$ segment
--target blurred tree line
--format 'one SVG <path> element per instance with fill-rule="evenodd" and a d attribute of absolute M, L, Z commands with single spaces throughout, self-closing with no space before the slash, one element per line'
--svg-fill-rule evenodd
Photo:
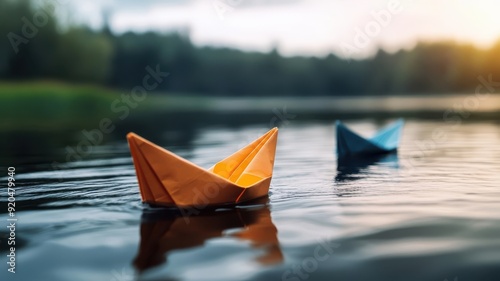
<path fill-rule="evenodd" d="M 256 96 L 366 95 L 424 93 L 441 93 L 473 91 L 479 83 L 476 77 L 492 74 L 495 81 L 500 80 L 500 42 L 488 50 L 479 49 L 471 45 L 461 45 L 451 42 L 421 43 L 412 49 L 391 53 L 381 50 L 373 57 L 361 60 L 344 60 L 332 54 L 325 57 L 283 57 L 275 50 L 268 53 L 248 52 L 224 48 L 199 47 L 192 44 L 188 35 L 181 33 L 162 34 L 153 32 L 114 34 L 107 28 L 97 31 L 83 26 L 63 25 L 54 14 L 54 6 L 33 6 L 29 0 L 0 0 L 0 34 L 4 36 L 0 43 L 0 80 L 51 79 L 98 84 L 121 89 L 128 89 L 142 83 L 146 66 L 160 66 L 161 71 L 168 71 L 171 75 L 167 82 L 160 85 L 159 91 L 208 95 Z"/>

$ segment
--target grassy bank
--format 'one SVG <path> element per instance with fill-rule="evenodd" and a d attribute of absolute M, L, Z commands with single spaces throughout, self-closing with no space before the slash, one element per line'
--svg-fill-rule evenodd
<path fill-rule="evenodd" d="M 474 98 L 474 94 L 449 95 L 362 97 L 321 97 L 299 98 L 295 97 L 279 98 L 238 98 L 189 96 L 191 95 L 149 93 L 144 101 L 132 102 L 133 107 L 121 98 L 130 94 L 125 91 L 118 91 L 96 86 L 43 81 L 39 82 L 0 83 L 0 131 L 17 130 L 67 130 L 98 126 L 99 122 L 102 118 L 108 118 L 114 121 L 121 120 L 141 120 L 143 116 L 156 116 L 179 113 L 186 114 L 199 113 L 210 114 L 214 113 L 231 115 L 246 114 L 298 114 L 303 117 L 319 115 L 340 118 L 350 116 L 377 116 L 384 115 L 423 118 L 429 117 L 442 118 L 444 111 L 458 107 L 467 107 Z M 491 95 L 485 100 L 478 100 L 478 105 L 473 111 L 472 118 L 497 118 L 500 111 L 500 94 Z"/>
<path fill-rule="evenodd" d="M 32 82 L 0 82 L 0 130 L 6 131 L 13 130 L 62 130 L 90 126 L 95 127 L 103 117 L 113 120 L 124 119 L 123 116 L 135 116 L 150 115 L 159 112 L 164 113 L 209 111 L 218 110 L 217 102 L 214 103 L 214 99 L 203 97 L 186 97 L 182 95 L 167 96 L 162 94 L 148 94 L 145 100 L 137 102 L 131 98 L 127 101 L 122 96 L 131 96 L 129 91 L 121 91 L 90 85 L 72 84 L 50 81 L 36 81 Z"/>
<path fill-rule="evenodd" d="M 75 86 L 61 83 L 44 81 L 45 82 L 24 82 L 20 83 L 0 82 L 0 129 L 4 130 L 15 129 L 32 129 L 36 130 L 53 129 L 62 129 L 74 126 L 83 126 L 88 123 L 94 122 L 109 113 L 109 105 L 118 93 L 104 88 L 86 85 L 79 85 Z"/>

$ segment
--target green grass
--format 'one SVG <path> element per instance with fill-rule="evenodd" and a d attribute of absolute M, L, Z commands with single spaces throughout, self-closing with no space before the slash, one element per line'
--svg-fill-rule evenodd
<path fill-rule="evenodd" d="M 67 130 L 97 127 L 102 118 L 109 118 L 114 121 L 123 116 L 123 111 L 112 110 L 112 104 L 118 100 L 119 107 L 123 108 L 126 104 L 121 98 L 122 94 L 131 95 L 127 90 L 121 91 L 91 85 L 73 84 L 51 81 L 32 81 L 28 82 L 0 82 L 0 131 L 25 130 Z M 172 95 L 148 93 L 147 99 L 137 103 L 137 107 L 129 107 L 129 116 L 151 115 L 160 112 L 186 112 L 210 110 L 214 110 L 211 98 L 186 96 L 180 94 Z"/>
<path fill-rule="evenodd" d="M 0 129 L 4 130 L 15 129 L 29 129 L 33 130 L 56 129 L 64 129 L 74 126 L 84 126 L 87 124 L 91 124 L 112 113 L 110 107 L 111 102 L 118 97 L 118 93 L 108 89 L 100 87 L 85 85 L 73 85 L 56 82 L 43 81 L 39 82 L 23 82 L 19 83 L 7 82 L 0 82 Z"/>

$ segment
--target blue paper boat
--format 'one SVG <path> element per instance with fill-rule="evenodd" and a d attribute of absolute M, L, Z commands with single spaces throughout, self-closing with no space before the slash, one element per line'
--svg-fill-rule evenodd
<path fill-rule="evenodd" d="M 397 150 L 399 145 L 401 132 L 404 125 L 404 119 L 400 119 L 395 122 L 380 130 L 374 137 L 367 139 L 357 134 L 345 126 L 342 122 L 338 121 L 336 122 L 337 142 L 337 150 L 338 158 L 361 155 L 368 155 L 388 153 Z"/>

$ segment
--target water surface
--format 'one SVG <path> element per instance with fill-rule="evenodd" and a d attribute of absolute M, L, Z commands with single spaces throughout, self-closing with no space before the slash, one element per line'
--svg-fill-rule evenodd
<path fill-rule="evenodd" d="M 442 122 L 409 120 L 406 125 L 399 153 L 378 157 L 338 163 L 334 154 L 335 136 L 333 122 L 291 122 L 280 128 L 274 175 L 269 197 L 237 208 L 213 210 L 186 217 L 170 212 L 152 210 L 140 203 L 137 182 L 125 139 L 97 147 L 92 155 L 80 161 L 66 163 L 63 170 L 52 170 L 50 157 L 33 155 L 32 162 L 17 167 L 17 274 L 9 274 L 5 263 L 6 247 L 3 239 L 1 280 L 115 280 L 367 280 L 500 280 L 500 216 L 500 123 L 487 121 L 464 123 L 454 126 Z M 193 128 L 188 139 L 180 142 L 171 141 L 178 132 L 163 132 L 154 139 L 161 145 L 197 164 L 207 168 L 267 131 L 264 126 Z M 353 129 L 365 135 L 371 135 L 386 122 L 362 120 L 347 122 Z M 2 208 L 2 221 L 6 220 L 6 208 Z M 4 227 L 0 234 L 3 238 L 8 234 Z M 49 155 L 65 153 L 63 148 Z"/>

